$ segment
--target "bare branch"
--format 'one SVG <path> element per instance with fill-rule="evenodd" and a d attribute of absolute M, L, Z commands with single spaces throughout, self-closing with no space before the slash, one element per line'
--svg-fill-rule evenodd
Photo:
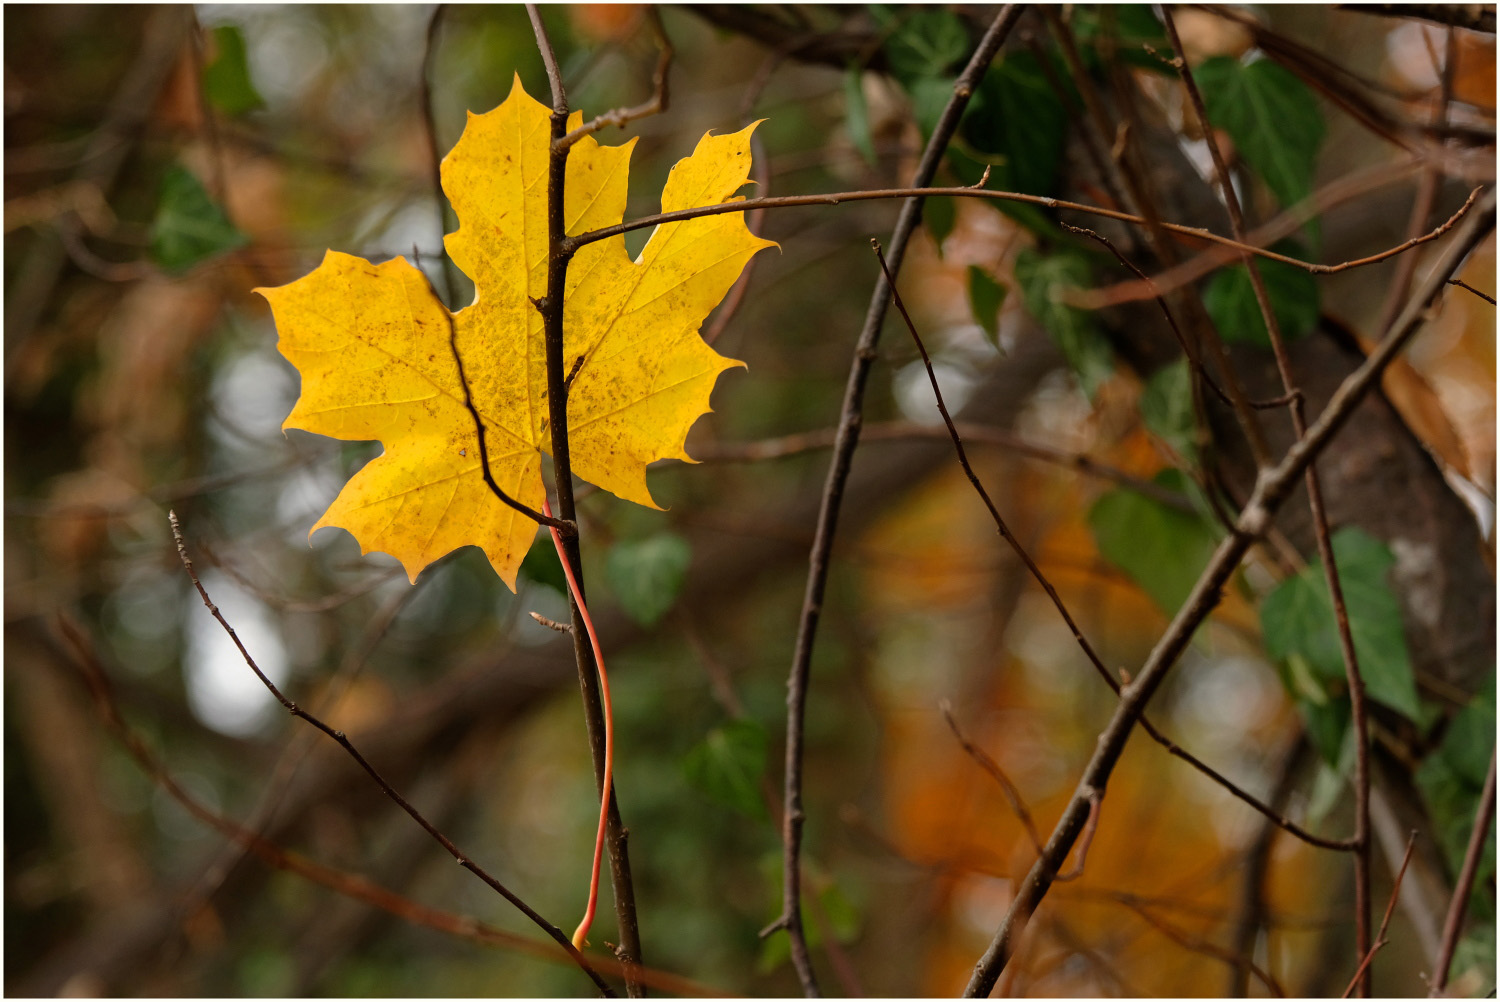
<path fill-rule="evenodd" d="M 1493 820 L 1496 800 L 1496 758 L 1493 749 L 1491 760 L 1461 870 L 1452 895 L 1444 923 L 1442 943 L 1433 978 L 1431 996 L 1436 997 L 1444 994 L 1453 955 L 1461 932 L 1463 918 L 1468 906 L 1470 894 Z"/>

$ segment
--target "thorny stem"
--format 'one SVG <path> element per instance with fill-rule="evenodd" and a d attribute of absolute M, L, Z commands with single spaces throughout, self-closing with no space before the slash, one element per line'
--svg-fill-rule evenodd
<path fill-rule="evenodd" d="M 535 924 L 566 949 L 578 964 L 603 991 L 609 993 L 608 987 L 564 934 L 474 861 L 393 788 L 353 745 L 342 731 L 333 729 L 318 717 L 303 709 L 285 695 L 259 667 L 221 611 L 213 602 L 198 577 L 186 549 L 185 541 L 175 511 L 169 511 L 168 516 L 180 560 L 209 612 L 225 631 L 248 666 L 267 689 L 287 711 L 321 731 L 342 747 L 386 795 L 411 817 L 463 866 L 508 900 Z"/>
<path fill-rule="evenodd" d="M 988 510 L 1001 536 L 1011 547 L 1046 593 L 1097 672 L 1115 693 L 1121 693 L 1121 687 L 1087 639 L 1048 578 L 1008 527 L 968 461 L 961 437 L 947 410 L 932 366 L 924 345 L 901 299 L 877 241 L 871 240 L 872 244 L 897 307 L 920 353 L 937 401 L 937 405 L 956 450 L 961 467 Z M 1143 714 L 1140 721 L 1143 730 L 1171 754 L 1183 760 L 1236 797 L 1302 840 L 1323 848 L 1342 851 L 1353 848 L 1352 842 L 1327 839 L 1314 835 L 1288 819 L 1234 783 L 1168 738 Z"/>
<path fill-rule="evenodd" d="M 1369 813 L 1370 779 L 1366 694 L 1349 622 L 1347 609 L 1331 543 L 1330 530 L 1315 462 L 1307 464 L 1304 476 L 1319 555 L 1332 602 L 1351 706 L 1351 720 L 1356 752 L 1355 775 L 1354 861 L 1356 956 L 1361 959 L 1370 953 L 1370 862 Z M 1243 211 L 1191 71 L 1169 5 L 1162 5 L 1163 20 L 1181 70 L 1181 79 L 1208 146 L 1236 240 L 1243 242 L 1245 234 Z M 1294 431 L 1299 440 L 1307 433 L 1303 405 L 1280 328 L 1259 268 L 1250 254 L 1242 255 L 1269 338 L 1283 388 L 1292 397 L 1290 411 Z M 1359 997 L 1369 997 L 1373 986 L 1368 966 L 1357 979 Z"/>
<path fill-rule="evenodd" d="M 873 291 L 847 379 L 836 442 L 820 505 L 799 626 L 788 679 L 783 822 L 783 899 L 781 915 L 767 930 L 785 929 L 789 937 L 791 958 L 806 996 L 815 997 L 819 992 L 802 924 L 800 854 L 805 817 L 802 805 L 803 734 L 807 682 L 840 508 L 860 430 L 863 397 L 887 307 L 888 291 L 882 279 Z M 913 178 L 913 188 L 902 207 L 891 240 L 892 258 L 898 271 L 905 248 L 920 219 L 923 189 L 935 174 L 963 112 L 986 69 L 1019 18 L 1021 7 L 1008 3 L 995 17 L 953 88 L 953 92 L 937 122 Z M 749 200 L 726 204 L 738 208 L 752 207 Z"/>
<path fill-rule="evenodd" d="M 1434 967 L 1434 973 L 1430 995 L 1436 997 L 1444 994 L 1450 967 L 1460 934 L 1463 920 L 1494 816 L 1496 800 L 1496 758 L 1493 752 L 1461 870 L 1453 891 L 1445 919 L 1439 955 Z"/>
<path fill-rule="evenodd" d="M 582 950 L 595 915 L 608 816 L 609 797 L 612 790 L 613 752 L 612 708 L 607 672 L 597 633 L 570 563 L 565 557 L 562 537 L 556 529 L 552 529 L 551 534 L 572 595 L 580 611 L 588 633 L 598 672 L 605 734 L 604 775 L 602 786 L 600 813 L 594 851 L 588 899 L 585 915 L 571 938 L 574 946 Z M 538 621 L 561 631 L 564 627 L 532 614 Z M 544 510 L 551 508 L 544 499 Z"/>
<path fill-rule="evenodd" d="M 526 6 L 551 86 L 550 146 L 547 188 L 548 263 L 546 297 L 535 303 L 543 319 L 548 395 L 549 418 L 558 518 L 572 524 L 576 519 L 568 436 L 567 389 L 564 367 L 564 299 L 568 266 L 574 250 L 565 242 L 564 191 L 569 146 L 560 142 L 566 135 L 568 104 L 556 58 L 535 3 Z M 618 953 L 625 966 L 627 991 L 632 998 L 644 995 L 644 988 L 632 972 L 641 963 L 642 955 L 627 845 L 628 831 L 622 824 L 612 783 L 606 785 L 608 733 L 600 682 L 581 605 L 584 600 L 584 584 L 577 532 L 562 537 L 561 561 L 571 571 L 570 606 L 576 662 L 590 744 L 601 800 L 607 804 L 607 834 L 611 865 L 611 879 L 620 940 Z"/>
<path fill-rule="evenodd" d="M 1450 277 L 1470 252 L 1494 227 L 1495 194 L 1492 188 L 1458 231 L 1452 244 L 1412 296 L 1393 330 L 1339 386 L 1320 415 L 1275 467 L 1263 472 L 1236 525 L 1236 532 L 1220 543 L 1190 594 L 1132 682 L 1121 690 L 1121 699 L 1084 772 L 1078 788 L 1064 810 L 1048 840 L 1045 853 L 1016 888 L 1014 899 L 987 949 L 977 963 L 965 994 L 970 997 L 987 995 L 1012 957 L 1018 938 L 1050 888 L 1057 871 L 1084 826 L 1089 806 L 1087 791 L 1104 790 L 1134 726 L 1156 690 L 1201 623 L 1218 603 L 1221 590 L 1253 542 L 1269 528 L 1271 516 L 1278 510 L 1309 463 L 1323 451 L 1420 326 Z"/>

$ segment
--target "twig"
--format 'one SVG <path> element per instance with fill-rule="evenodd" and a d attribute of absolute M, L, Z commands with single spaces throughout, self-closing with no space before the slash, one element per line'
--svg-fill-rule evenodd
<path fill-rule="evenodd" d="M 1417 832 L 1413 830 L 1408 839 L 1401 865 L 1395 877 L 1391 895 L 1373 944 L 1354 973 L 1348 985 L 1340 997 L 1347 999 L 1363 979 L 1364 974 L 1373 960 L 1376 953 L 1388 943 L 1385 935 L 1399 897 L 1402 882 L 1411 858 Z"/>
<path fill-rule="evenodd" d="M 1385 17 L 1423 19 L 1439 24 L 1462 27 L 1471 30 L 1493 34 L 1496 30 L 1496 15 L 1492 6 L 1481 4 L 1434 3 L 1408 3 L 1362 4 L 1349 3 L 1338 5 L 1344 9 Z"/>
<path fill-rule="evenodd" d="M 1334 554 L 1325 506 L 1315 463 L 1308 463 L 1304 476 L 1316 541 L 1332 603 L 1351 707 L 1351 727 L 1356 745 L 1354 834 L 1355 934 L 1357 957 L 1370 953 L 1370 863 L 1369 814 L 1370 778 L 1366 694 Z M 1244 241 L 1245 229 L 1243 215 L 1229 172 L 1186 57 L 1170 8 L 1162 7 L 1163 21 L 1175 54 L 1182 64 L 1181 78 L 1199 126 L 1205 136 L 1236 240 Z M 1307 433 L 1302 401 L 1275 312 L 1258 265 L 1248 253 L 1242 257 L 1267 331 L 1284 390 L 1293 397 L 1290 410 L 1294 432 L 1300 440 Z M 1359 997 L 1369 997 L 1372 989 L 1370 974 L 1367 967 L 1358 980 Z"/>
<path fill-rule="evenodd" d="M 1145 225 L 1147 221 L 1140 216 L 1104 207 L 1049 197 L 966 187 L 939 187 L 913 186 L 907 188 L 860 190 L 820 194 L 753 198 L 650 215 L 568 237 L 562 243 L 565 252 L 571 254 L 588 244 L 647 227 L 731 212 L 839 204 L 856 201 L 942 197 L 967 197 L 1030 204 L 1056 210 L 1070 210 L 1136 225 Z M 1169 232 L 1282 263 L 1318 275 L 1331 274 L 1376 263 L 1409 249 L 1408 243 L 1364 258 L 1332 265 L 1316 264 L 1214 233 L 1204 228 L 1161 221 L 1160 226 Z M 1416 242 L 1421 243 L 1440 237 L 1467 214 L 1473 202 L 1484 189 L 1480 187 L 1449 221 Z"/>
<path fill-rule="evenodd" d="M 969 740 L 960 728 L 953 714 L 951 703 L 945 698 L 938 706 L 954 736 L 966 753 L 988 774 L 999 784 L 1007 802 L 1022 824 L 1038 856 L 1043 852 L 1042 842 L 1031 815 L 1018 789 L 991 756 Z"/>
<path fill-rule="evenodd" d="M 1137 720 L 1202 621 L 1217 604 L 1223 587 L 1255 539 L 1263 533 L 1307 466 L 1321 453 L 1418 329 L 1450 277 L 1476 245 L 1494 229 L 1495 193 L 1490 189 L 1457 232 L 1447 251 L 1414 293 L 1394 329 L 1338 387 L 1315 422 L 1276 465 L 1263 473 L 1236 523 L 1236 531 L 1220 543 L 1185 602 L 1132 682 L 1121 690 L 1121 698 L 1084 771 L 1080 786 L 1103 791 Z M 1014 899 L 965 990 L 967 996 L 986 996 L 1009 961 L 1020 933 L 1050 888 L 1056 869 L 1076 840 L 1087 818 L 1087 799 L 1075 793 L 1066 806 L 1047 843 L 1045 853 L 1016 888 Z"/>
<path fill-rule="evenodd" d="M 241 823 L 213 810 L 182 787 L 154 754 L 145 740 L 124 721 L 108 678 L 88 642 L 75 625 L 64 618 L 59 625 L 78 656 L 76 664 L 104 722 L 147 776 L 202 824 L 208 826 L 273 868 L 285 870 L 341 895 L 368 904 L 402 920 L 484 946 L 515 950 L 551 962 L 574 963 L 574 959 L 551 943 L 495 927 L 470 916 L 448 912 L 413 901 L 358 874 L 320 864 L 283 848 L 257 832 L 254 824 Z M 725 997 L 727 993 L 666 971 L 640 969 L 642 981 L 682 997 Z M 590 963 L 616 976 L 624 969 L 618 960 L 605 954 L 586 957 Z M 606 983 L 594 982 L 606 998 L 615 995 Z"/>
<path fill-rule="evenodd" d="M 1059 595 L 1041 569 L 1010 530 L 967 460 L 961 437 L 947 410 L 925 347 L 896 289 L 878 243 L 872 239 L 872 245 L 880 262 L 896 305 L 920 352 L 942 416 L 964 472 L 987 508 L 1000 534 L 1026 566 L 1033 577 L 1043 588 L 1097 673 L 1116 694 L 1121 693 L 1121 687 L 1084 635 Z M 1143 714 L 1140 721 L 1143 730 L 1171 754 L 1183 760 L 1235 796 L 1301 839 L 1319 847 L 1343 851 L 1352 848 L 1353 842 L 1325 839 L 1312 834 L 1284 817 L 1168 738 Z"/>
<path fill-rule="evenodd" d="M 447 5 L 439 2 L 434 8 L 427 27 L 420 76 L 419 98 L 425 127 L 432 194 L 436 211 L 440 247 L 449 225 L 449 212 L 441 181 L 441 154 L 439 146 L 431 78 L 436 59 L 438 38 L 441 21 Z M 451 308 L 458 306 L 454 301 L 460 287 L 460 283 L 456 265 L 447 253 L 440 249 L 439 253 L 441 259 L 447 295 L 443 301 L 446 307 Z"/>
<path fill-rule="evenodd" d="M 343 732 L 334 729 L 292 701 L 264 674 L 219 609 L 212 601 L 194 570 L 175 511 L 169 511 L 168 516 L 180 560 L 209 612 L 226 632 L 246 663 L 261 682 L 286 710 L 324 733 L 344 749 L 387 796 L 408 814 L 463 866 L 508 900 L 535 924 L 566 949 L 579 965 L 602 987 L 607 988 L 565 935 L 464 853 L 391 786 L 354 746 Z"/>
<path fill-rule="evenodd" d="M 566 376 L 564 370 L 564 303 L 568 265 L 575 250 L 565 244 L 564 193 L 569 146 L 561 142 L 567 132 L 568 102 L 553 50 L 536 4 L 525 5 L 549 81 L 552 103 L 547 183 L 548 260 L 545 298 L 533 301 L 543 320 L 550 432 L 557 503 L 556 513 L 563 522 L 576 523 L 569 444 Z M 625 962 L 627 991 L 633 998 L 643 994 L 643 986 L 630 973 L 643 960 L 627 846 L 628 832 L 622 824 L 613 783 L 608 783 L 608 727 L 604 710 L 600 672 L 596 665 L 580 603 L 584 600 L 584 585 L 578 535 L 576 531 L 561 535 L 561 560 L 571 574 L 569 598 L 575 657 L 597 786 L 606 809 L 612 887 L 620 939 L 619 956 Z"/>
<path fill-rule="evenodd" d="M 1210 941 L 1191 936 L 1152 913 L 1141 905 L 1127 901 L 1120 902 L 1150 925 L 1178 945 L 1190 951 L 1212 957 L 1236 968 L 1246 969 L 1255 976 L 1277 997 L 1286 998 L 1284 990 L 1272 976 L 1251 960 L 1236 954 Z"/>
<path fill-rule="evenodd" d="M 1089 812 L 1075 854 L 1074 866 L 1064 873 L 1060 873 L 1054 878 L 1058 882 L 1069 882 L 1081 876 L 1085 867 L 1087 854 L 1097 830 L 1102 797 L 1101 791 L 1090 789 L 1085 793 L 1089 804 Z"/>
<path fill-rule="evenodd" d="M 576 535 L 576 525 L 570 520 L 559 520 L 544 512 L 539 512 L 505 492 L 494 479 L 490 468 L 487 444 L 487 428 L 473 399 L 470 385 L 456 339 L 456 327 L 452 314 L 439 298 L 429 279 L 420 267 L 420 259 L 414 247 L 414 257 L 418 257 L 416 272 L 420 275 L 437 304 L 448 328 L 448 343 L 458 371 L 459 381 L 464 393 L 464 403 L 474 422 L 479 454 L 481 476 L 492 493 L 503 503 L 541 525 L 562 531 L 566 535 Z"/>
<path fill-rule="evenodd" d="M 1454 278 L 1449 278 L 1448 284 L 1462 288 L 1492 305 L 1496 305 L 1495 298 L 1475 288 L 1462 280 Z"/>
<path fill-rule="evenodd" d="M 957 421 L 954 425 L 967 442 L 999 447 L 1025 456 L 1109 481 L 1180 511 L 1195 512 L 1192 502 L 1182 494 L 1104 463 L 1085 454 L 1072 452 L 1027 439 L 1001 428 Z M 827 428 L 751 442 L 706 444 L 695 448 L 694 455 L 699 462 L 750 462 L 782 458 L 833 446 L 837 429 Z M 861 433 L 861 442 L 948 438 L 947 429 L 903 421 L 890 421 L 866 425 Z"/>
<path fill-rule="evenodd" d="M 803 731 L 808 676 L 838 517 L 861 424 L 863 399 L 889 297 L 886 281 L 877 281 L 854 352 L 841 409 L 837 438 L 821 500 L 798 630 L 788 681 L 783 824 L 783 912 L 770 928 L 784 928 L 788 933 L 792 960 L 805 994 L 816 997 L 818 989 L 802 925 L 800 898 L 800 850 L 805 816 L 802 805 Z M 902 206 L 891 240 L 892 256 L 898 271 L 907 245 L 920 219 L 922 204 L 921 190 L 935 174 L 963 112 L 986 69 L 1019 18 L 1021 7 L 1009 3 L 997 14 L 969 60 L 937 122 L 912 180 L 915 191 Z M 748 208 L 748 200 L 726 204 Z"/>
<path fill-rule="evenodd" d="M 646 16 L 652 27 L 659 50 L 659 56 L 653 76 L 653 95 L 642 104 L 626 108 L 619 108 L 603 114 L 568 132 L 555 143 L 563 148 L 570 146 L 582 138 L 593 134 L 608 126 L 622 127 L 633 121 L 667 111 L 669 106 L 668 78 L 675 52 L 662 24 L 657 6 L 652 5 L 647 8 Z"/>
<path fill-rule="evenodd" d="M 1470 895 L 1493 820 L 1496 792 L 1496 756 L 1492 749 L 1492 755 L 1464 859 L 1445 918 L 1440 951 L 1435 966 L 1430 998 L 1443 995 L 1447 984 L 1449 969 L 1461 933 L 1463 917 L 1467 909 Z"/>

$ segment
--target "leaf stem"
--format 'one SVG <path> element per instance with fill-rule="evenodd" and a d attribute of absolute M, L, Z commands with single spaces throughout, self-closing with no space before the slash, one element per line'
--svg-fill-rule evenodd
<path fill-rule="evenodd" d="M 573 598 L 577 605 L 588 633 L 598 673 L 600 695 L 604 719 L 604 766 L 599 819 L 593 858 L 588 904 L 583 918 L 572 937 L 575 948 L 582 950 L 595 915 L 612 786 L 613 750 L 612 706 L 606 668 L 597 633 L 570 563 L 566 556 L 562 536 L 555 527 L 550 531 Z M 550 505 L 544 498 L 544 511 L 550 515 Z"/>

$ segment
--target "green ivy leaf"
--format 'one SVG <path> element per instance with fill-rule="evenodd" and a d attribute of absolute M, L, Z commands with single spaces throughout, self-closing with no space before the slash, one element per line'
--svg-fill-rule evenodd
<path fill-rule="evenodd" d="M 1228 132 L 1244 160 L 1266 184 L 1285 209 L 1310 196 L 1317 157 L 1325 132 L 1325 124 L 1314 93 L 1287 69 L 1265 58 L 1247 64 L 1222 56 L 1205 61 L 1194 73 L 1211 124 Z"/>
<path fill-rule="evenodd" d="M 203 68 L 201 80 L 204 94 L 212 105 L 226 115 L 236 116 L 264 107 L 264 101 L 254 86 L 250 75 L 244 38 L 238 26 L 224 25 L 214 28 L 213 37 L 217 54 L 213 62 Z"/>
<path fill-rule="evenodd" d="M 965 153 L 971 160 L 991 165 L 994 188 L 1038 195 L 1054 195 L 1062 162 L 1069 120 L 1068 109 L 1051 84 L 1037 56 L 1026 50 L 1009 53 L 987 72 L 975 94 L 958 133 Z M 1000 204 L 1001 211 L 1012 212 L 1014 205 Z M 1058 73 L 1057 78 L 1066 79 L 1066 73 Z"/>
<path fill-rule="evenodd" d="M 1238 264 L 1220 271 L 1209 281 L 1203 296 L 1204 305 L 1225 342 L 1270 346 L 1270 339 L 1246 265 Z M 1305 337 L 1316 328 L 1320 314 L 1319 287 L 1315 277 L 1302 269 L 1277 261 L 1261 259 L 1256 262 L 1284 339 L 1289 342 Z M 1290 256 L 1301 256 L 1303 250 L 1296 244 L 1283 242 L 1273 249 Z"/>
<path fill-rule="evenodd" d="M 1387 573 L 1396 561 L 1386 545 L 1355 527 L 1344 527 L 1334 534 L 1332 544 L 1360 669 L 1369 697 L 1415 721 L 1421 720 L 1421 709 L 1406 645 L 1399 603 L 1387 583 Z M 1305 658 L 1314 673 L 1326 683 L 1343 680 L 1344 670 L 1332 605 L 1322 567 L 1312 565 L 1298 575 L 1283 582 L 1261 603 L 1260 617 L 1267 654 L 1281 662 L 1295 654 Z"/>
<path fill-rule="evenodd" d="M 924 198 L 922 207 L 923 219 L 941 255 L 943 243 L 955 228 L 957 212 L 957 199 L 945 197 Z"/>
<path fill-rule="evenodd" d="M 1182 458 L 1193 463 L 1197 463 L 1196 429 L 1191 382 L 1191 370 L 1184 356 L 1155 372 L 1148 378 L 1139 401 L 1140 412 L 1147 429 L 1168 445 Z"/>
<path fill-rule="evenodd" d="M 851 64 L 846 71 L 844 77 L 844 89 L 846 104 L 846 124 L 851 140 L 868 166 L 875 167 L 876 159 L 863 86 L 863 70 Z"/>
<path fill-rule="evenodd" d="M 971 265 L 968 269 L 970 306 L 975 320 L 982 328 L 991 344 L 999 347 L 998 334 L 999 314 L 1007 293 L 1006 287 L 994 281 L 986 271 Z"/>
<path fill-rule="evenodd" d="M 1480 798 L 1495 740 L 1496 704 L 1495 678 L 1492 674 L 1487 684 L 1450 723 L 1440 748 L 1425 760 L 1416 772 L 1416 782 L 1438 831 L 1443 850 L 1454 873 L 1460 868 L 1476 818 Z M 1493 919 L 1493 905 L 1487 893 L 1479 893 L 1491 880 L 1495 872 L 1495 833 L 1492 827 L 1475 883 L 1477 911 Z"/>
<path fill-rule="evenodd" d="M 691 549 L 687 541 L 674 534 L 662 533 L 643 540 L 617 543 L 609 551 L 606 561 L 606 579 L 625 612 L 638 623 L 648 627 L 654 625 L 671 607 L 680 593 L 691 558 Z"/>
<path fill-rule="evenodd" d="M 1168 616 L 1175 614 L 1190 593 L 1217 544 L 1217 534 L 1199 515 L 1172 508 L 1156 500 L 1128 490 L 1114 490 L 1103 495 L 1091 508 L 1087 518 L 1099 552 L 1139 585 Z M 1176 490 L 1183 490 L 1186 479 L 1178 470 L 1166 470 L 1155 481 Z"/>
<path fill-rule="evenodd" d="M 157 211 L 150 230 L 151 253 L 154 260 L 168 273 L 181 274 L 205 259 L 245 245 L 248 240 L 228 219 L 194 175 L 181 165 L 170 168 L 163 181 Z"/>
<path fill-rule="evenodd" d="M 1100 4 L 1096 5 L 1080 5 L 1074 9 L 1072 27 L 1079 44 L 1083 61 L 1092 69 L 1105 63 L 1104 52 L 1130 65 L 1166 74 L 1174 72 L 1163 59 L 1147 50 L 1147 45 L 1161 53 L 1170 49 L 1163 26 L 1157 19 L 1150 5 L 1140 4 Z"/>
<path fill-rule="evenodd" d="M 961 19 L 953 12 L 943 9 L 925 9 L 905 15 L 884 45 L 888 65 L 893 75 L 911 92 L 913 85 L 921 79 L 945 76 L 951 68 L 968 54 L 970 47 L 969 35 Z"/>
<path fill-rule="evenodd" d="M 1090 282 L 1091 270 L 1087 258 L 1074 251 L 1063 249 L 1044 255 L 1028 247 L 1017 256 L 1015 274 L 1026 308 L 1054 340 L 1077 373 L 1085 391 L 1092 397 L 1098 386 L 1113 373 L 1113 354 L 1108 342 L 1091 313 L 1071 306 L 1061 300 L 1067 289 L 1083 288 Z"/>
<path fill-rule="evenodd" d="M 682 763 L 683 774 L 688 783 L 715 802 L 759 820 L 767 820 L 769 816 L 760 791 L 760 780 L 766 768 L 769 740 L 765 730 L 753 721 L 739 718 L 713 730 L 687 753 Z"/>

